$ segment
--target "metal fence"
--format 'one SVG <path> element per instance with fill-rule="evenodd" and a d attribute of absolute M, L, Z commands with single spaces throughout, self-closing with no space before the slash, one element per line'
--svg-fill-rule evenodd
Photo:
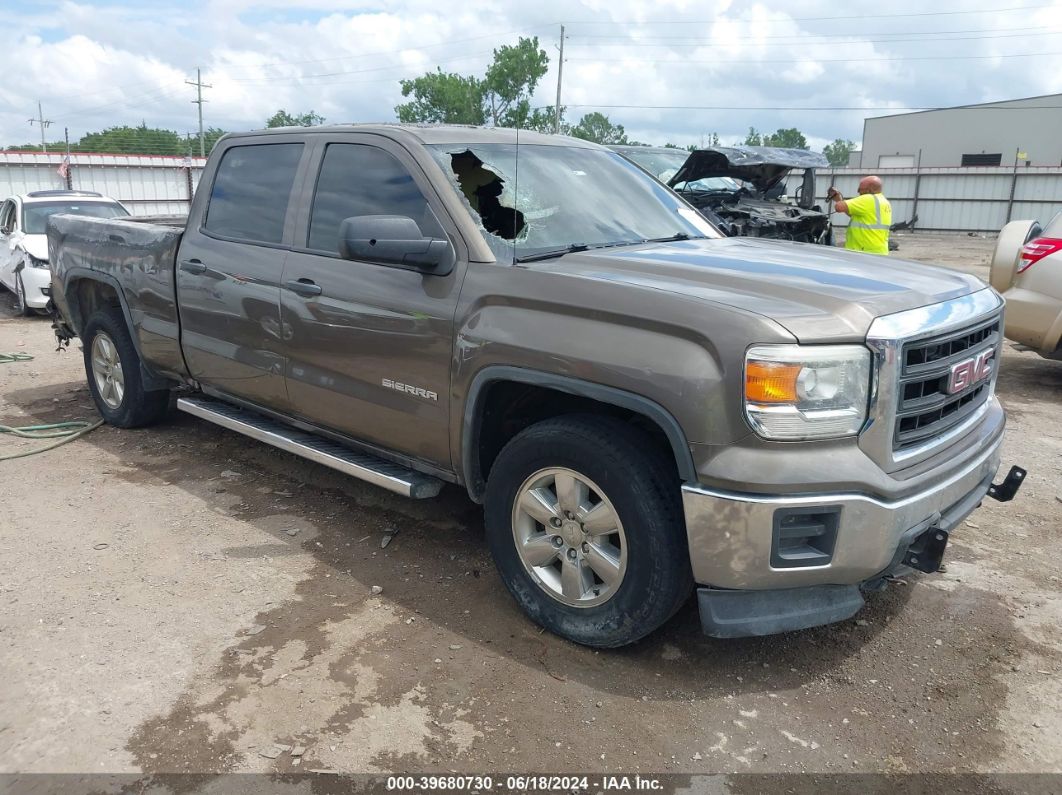
<path fill-rule="evenodd" d="M 119 200 L 135 215 L 166 215 L 187 213 L 205 163 L 205 158 L 132 155 L 71 153 L 67 170 L 61 169 L 65 153 L 0 152 L 0 201 L 9 196 L 37 190 L 66 189 L 94 191 Z"/>
<path fill-rule="evenodd" d="M 916 229 L 928 231 L 996 232 L 1011 219 L 1036 219 L 1044 222 L 1062 210 L 1062 168 L 1030 167 L 1020 166 L 1016 169 L 1007 167 L 879 169 L 878 173 L 885 183 L 885 193 L 893 207 L 893 222 L 909 221 L 917 215 Z M 177 214 L 186 213 L 205 164 L 204 158 L 72 153 L 68 176 L 58 173 L 64 157 L 63 153 L 36 153 L 0 152 L 0 198 L 33 190 L 67 188 L 97 191 L 122 201 L 135 215 Z M 859 180 L 867 173 L 859 169 L 841 168 L 818 171 L 815 198 L 824 205 L 826 190 L 833 184 L 846 196 L 854 196 Z M 790 176 L 787 189 L 791 197 L 800 183 L 801 173 Z M 847 224 L 847 217 L 840 213 L 833 217 L 839 227 Z"/>
<path fill-rule="evenodd" d="M 997 232 L 1010 220 L 1033 219 L 1045 222 L 1062 209 L 1062 168 L 1032 167 L 1020 166 L 1016 169 L 1003 167 L 931 168 L 908 168 L 880 169 L 875 172 L 884 181 L 884 192 L 893 207 L 893 223 L 909 221 L 916 215 L 915 230 Z M 855 195 L 861 178 L 871 172 L 848 168 L 822 169 L 816 173 L 816 199 L 824 205 L 826 191 L 833 184 L 846 198 Z M 787 192 L 792 197 L 803 176 L 798 173 L 788 177 Z M 848 218 L 842 214 L 835 214 L 835 225 L 846 226 Z"/>

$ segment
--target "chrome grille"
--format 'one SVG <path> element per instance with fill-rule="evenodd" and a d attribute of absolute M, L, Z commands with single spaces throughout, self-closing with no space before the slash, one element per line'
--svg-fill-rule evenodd
<path fill-rule="evenodd" d="M 961 361 L 995 345 L 995 356 L 999 356 L 1003 323 L 1003 302 L 995 291 L 987 288 L 960 297 L 878 317 L 867 332 L 867 345 L 872 350 L 874 372 L 867 423 L 859 437 L 858 446 L 885 471 L 891 473 L 919 464 L 961 440 L 992 407 L 994 374 L 986 381 L 972 384 L 968 392 L 946 395 L 947 383 L 940 380 L 949 373 L 953 357 Z"/>
<path fill-rule="evenodd" d="M 993 361 L 993 371 L 990 376 L 952 394 L 947 391 L 952 367 L 985 351 L 997 349 L 1000 343 L 1001 319 L 997 316 L 973 326 L 946 334 L 904 344 L 902 350 L 893 441 L 893 451 L 902 451 L 928 442 L 962 423 L 973 414 L 988 400 L 997 362 Z"/>

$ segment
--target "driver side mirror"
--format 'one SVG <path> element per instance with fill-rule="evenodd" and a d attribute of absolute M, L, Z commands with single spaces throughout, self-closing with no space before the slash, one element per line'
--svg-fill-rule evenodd
<path fill-rule="evenodd" d="M 448 240 L 424 236 L 416 222 L 410 217 L 393 215 L 369 215 L 345 218 L 341 223 L 339 230 L 339 253 L 345 259 L 376 262 L 444 275 L 453 267 L 452 249 Z"/>

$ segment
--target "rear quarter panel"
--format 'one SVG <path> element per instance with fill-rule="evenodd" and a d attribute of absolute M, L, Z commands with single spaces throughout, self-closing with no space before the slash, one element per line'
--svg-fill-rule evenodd
<path fill-rule="evenodd" d="M 87 279 L 109 284 L 118 292 L 144 365 L 163 375 L 182 377 L 185 371 L 179 345 L 179 324 L 174 285 L 176 256 L 183 232 L 182 227 L 136 222 L 118 219 L 102 219 L 56 214 L 48 222 L 49 261 L 52 274 L 53 298 L 60 312 L 74 331 L 80 333 L 87 318 L 80 302 L 80 283 Z"/>

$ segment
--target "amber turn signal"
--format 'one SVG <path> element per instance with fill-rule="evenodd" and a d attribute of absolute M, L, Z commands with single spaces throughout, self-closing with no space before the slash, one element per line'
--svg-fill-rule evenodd
<path fill-rule="evenodd" d="M 745 392 L 747 402 L 753 404 L 778 403 L 798 403 L 797 388 L 797 379 L 804 365 L 759 361 L 748 361 L 746 367 Z"/>

